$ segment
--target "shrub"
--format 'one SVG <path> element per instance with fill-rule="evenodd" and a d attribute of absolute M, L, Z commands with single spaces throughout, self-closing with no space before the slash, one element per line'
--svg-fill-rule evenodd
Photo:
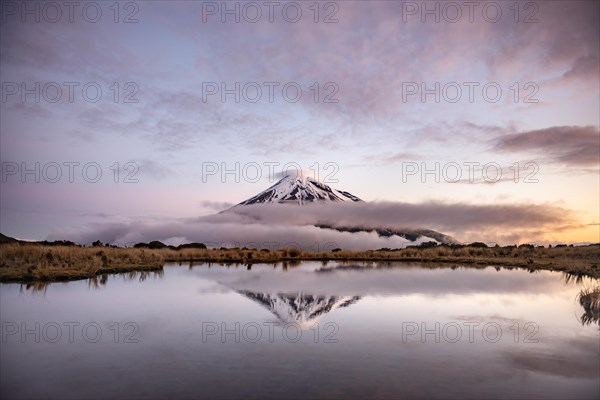
<path fill-rule="evenodd" d="M 291 257 L 298 257 L 300 254 L 301 253 L 299 249 L 295 248 L 291 248 L 287 250 L 288 255 Z"/>
<path fill-rule="evenodd" d="M 152 241 L 148 243 L 148 248 L 153 249 L 159 249 L 167 247 L 167 245 L 159 241 Z"/>
<path fill-rule="evenodd" d="M 205 249 L 207 248 L 205 244 L 196 242 L 194 242 L 192 243 L 182 244 L 178 246 L 177 245 L 177 249 L 194 248 L 201 249 Z"/>
<path fill-rule="evenodd" d="M 478 248 L 486 248 L 488 247 L 487 244 L 486 244 L 482 242 L 474 242 L 470 244 L 467 246 Z"/>

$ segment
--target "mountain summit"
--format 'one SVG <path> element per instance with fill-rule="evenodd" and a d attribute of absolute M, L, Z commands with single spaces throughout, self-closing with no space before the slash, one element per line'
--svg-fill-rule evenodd
<path fill-rule="evenodd" d="M 261 222 L 278 225 L 284 225 L 288 223 L 305 226 L 313 226 L 329 236 L 338 235 L 342 238 L 349 238 L 356 234 L 368 234 L 371 239 L 373 235 L 386 240 L 386 246 L 394 242 L 396 247 L 412 244 L 419 244 L 425 242 L 448 243 L 458 243 L 454 238 L 430 229 L 400 226 L 387 223 L 369 221 L 368 214 L 373 212 L 364 201 L 346 191 L 334 189 L 310 176 L 311 174 L 303 171 L 291 170 L 280 180 L 269 188 L 250 198 L 218 214 L 226 214 L 233 213 L 250 217 L 253 223 Z M 292 206 L 285 211 L 295 211 L 291 213 L 271 212 L 269 211 L 288 207 L 276 207 L 283 204 Z M 305 206 L 300 210 L 294 207 L 298 205 Z M 349 208 L 345 205 L 357 203 Z M 374 220 L 381 220 L 374 214 Z M 331 212 L 338 209 L 337 213 Z M 294 214 L 294 218 L 289 217 Z"/>
<path fill-rule="evenodd" d="M 334 189 L 327 185 L 309 176 L 306 172 L 294 170 L 288 172 L 284 177 L 272 186 L 260 193 L 238 204 L 238 206 L 255 204 L 276 203 L 288 203 L 301 205 L 314 202 L 362 202 L 361 199 L 345 191 Z"/>

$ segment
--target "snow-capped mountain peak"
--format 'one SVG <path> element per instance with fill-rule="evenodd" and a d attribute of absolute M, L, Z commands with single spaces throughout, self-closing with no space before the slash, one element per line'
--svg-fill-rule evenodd
<path fill-rule="evenodd" d="M 293 170 L 269 188 L 254 196 L 234 206 L 220 212 L 225 215 L 238 214 L 250 219 L 254 223 L 266 223 L 278 225 L 296 224 L 313 227 L 323 231 L 314 234 L 324 233 L 349 237 L 348 235 L 359 233 L 375 234 L 380 238 L 385 238 L 385 247 L 403 247 L 408 244 L 419 244 L 425 242 L 450 243 L 458 243 L 454 238 L 430 229 L 385 225 L 349 219 L 349 215 L 369 213 L 368 204 L 359 198 L 345 191 L 335 189 L 315 179 L 311 173 Z M 296 219 L 290 219 L 290 212 L 281 213 L 282 208 L 288 211 L 292 210 Z M 330 216 L 326 210 L 341 210 L 341 212 L 332 212 Z M 341 221 L 334 216 L 347 215 Z M 300 210 L 294 206 L 307 205 Z M 279 212 L 268 212 L 275 209 Z"/>
<path fill-rule="evenodd" d="M 301 205 L 314 202 L 361 202 L 361 199 L 345 191 L 334 189 L 327 185 L 315 179 L 309 173 L 293 170 L 284 176 L 281 180 L 262 192 L 238 204 L 238 206 L 254 204 L 275 203 L 289 203 Z"/>

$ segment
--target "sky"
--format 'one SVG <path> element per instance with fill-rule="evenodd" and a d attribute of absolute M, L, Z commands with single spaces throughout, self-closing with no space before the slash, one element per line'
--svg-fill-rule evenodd
<path fill-rule="evenodd" d="M 319 210 L 293 210 L 270 224 L 214 220 L 214 214 L 271 186 L 284 170 L 300 168 L 327 184 L 358 196 L 369 204 L 335 214 L 336 219 L 365 224 L 376 222 L 438 230 L 464 242 L 512 244 L 600 242 L 600 10 L 598 1 L 458 2 L 346 1 L 204 2 L 198 1 L 8 2 L 0 4 L 0 79 L 2 86 L 0 109 L 0 233 L 24 239 L 64 239 L 86 242 L 96 239 L 122 244 L 138 240 L 191 241 L 270 240 L 288 232 L 294 240 L 382 247 L 373 237 L 327 237 L 302 225 L 315 218 L 325 218 Z M 294 219 L 297 226 L 286 228 L 285 219 L 299 213 L 308 217 Z"/>

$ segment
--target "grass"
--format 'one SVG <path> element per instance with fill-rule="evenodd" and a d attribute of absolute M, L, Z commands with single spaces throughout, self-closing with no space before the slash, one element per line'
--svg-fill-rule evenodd
<path fill-rule="evenodd" d="M 308 260 L 329 261 L 422 262 L 448 263 L 465 267 L 500 266 L 525 268 L 531 271 L 542 270 L 551 270 L 592 277 L 600 279 L 600 245 L 549 248 L 525 246 L 515 247 L 437 246 L 425 248 L 412 247 L 395 250 L 388 249 L 364 251 L 341 250 L 324 252 L 308 252 L 293 248 L 281 250 L 255 249 L 200 249 L 196 248 L 174 249 L 165 248 L 159 249 L 63 246 L 22 243 L 0 243 L 0 282 L 62 281 L 89 278 L 106 274 L 136 271 L 160 271 L 166 262 L 198 262 L 241 263 L 245 264 Z"/>

